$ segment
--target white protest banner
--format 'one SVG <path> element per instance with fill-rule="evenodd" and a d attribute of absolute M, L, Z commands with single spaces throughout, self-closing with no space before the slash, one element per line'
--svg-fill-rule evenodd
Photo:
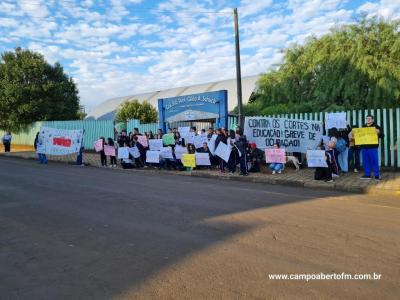
<path fill-rule="evenodd" d="M 221 141 L 218 145 L 217 149 L 215 150 L 215 154 L 221 158 L 226 162 L 228 162 L 230 157 L 231 149 L 230 150 L 229 146 L 222 142 Z"/>
<path fill-rule="evenodd" d="M 128 159 L 129 157 L 129 147 L 122 147 L 118 148 L 118 159 Z"/>
<path fill-rule="evenodd" d="M 160 159 L 160 151 L 152 151 L 148 150 L 146 153 L 146 162 L 149 163 L 159 163 Z"/>
<path fill-rule="evenodd" d="M 129 148 L 129 153 L 133 156 L 131 157 L 138 158 L 140 157 L 140 153 L 138 148 L 135 146 L 131 148 Z"/>
<path fill-rule="evenodd" d="M 80 152 L 83 135 L 83 130 L 70 130 L 58 129 L 46 127 L 42 127 L 39 134 L 37 148 L 36 152 L 41 154 L 56 155 L 66 155 Z"/>
<path fill-rule="evenodd" d="M 195 153 L 196 157 L 196 165 L 201 166 L 211 166 L 210 158 L 208 153 Z"/>
<path fill-rule="evenodd" d="M 104 140 L 100 139 L 98 140 L 94 143 L 94 147 L 96 152 L 99 152 L 103 150 L 103 141 Z"/>
<path fill-rule="evenodd" d="M 160 153 L 161 157 L 165 159 L 173 159 L 173 157 L 172 148 L 170 147 L 163 147 L 163 148 Z"/>
<path fill-rule="evenodd" d="M 149 147 L 151 151 L 161 151 L 163 147 L 163 140 L 161 139 L 152 139 L 148 141 L 149 143 Z"/>
<path fill-rule="evenodd" d="M 276 149 L 273 148 L 269 149 L 265 149 L 266 164 L 267 163 L 281 163 L 285 164 L 286 162 L 286 160 L 285 149 Z"/>
<path fill-rule="evenodd" d="M 206 135 L 196 135 L 198 136 L 194 136 L 193 143 L 196 149 L 201 148 L 203 145 L 203 143 L 207 143 L 208 141 L 208 139 Z"/>
<path fill-rule="evenodd" d="M 194 144 L 195 133 L 193 132 L 189 132 L 185 137 L 185 141 L 186 145 L 189 144 Z"/>
<path fill-rule="evenodd" d="M 145 147 L 148 147 L 148 140 L 146 136 L 142 135 L 139 135 L 137 136 L 138 140 L 137 140 L 143 147 L 147 148 Z"/>
<path fill-rule="evenodd" d="M 182 155 L 185 154 L 189 153 L 188 152 L 187 148 L 182 146 L 177 145 L 175 148 L 175 155 L 176 159 L 182 159 Z"/>
<path fill-rule="evenodd" d="M 305 153 L 310 149 L 315 149 L 321 141 L 322 131 L 323 130 L 321 122 L 317 121 L 303 120 L 296 120 L 284 118 L 254 117 L 245 117 L 245 128 L 244 132 L 249 142 L 257 144 L 257 148 L 264 149 L 271 147 L 278 142 L 281 147 L 285 148 L 287 152 L 300 152 Z"/>
<path fill-rule="evenodd" d="M 338 112 L 336 113 L 327 113 L 325 116 L 325 126 L 327 130 L 333 128 L 342 129 L 347 127 L 346 112 Z"/>
<path fill-rule="evenodd" d="M 325 151 L 323 150 L 308 150 L 307 153 L 307 159 L 308 167 L 328 167 L 327 163 L 325 159 Z"/>
<path fill-rule="evenodd" d="M 180 134 L 181 138 L 185 138 L 190 131 L 190 127 L 178 127 L 178 131 Z"/>
<path fill-rule="evenodd" d="M 106 156 L 116 156 L 116 154 L 115 147 L 113 146 L 105 145 L 104 147 L 104 151 Z"/>

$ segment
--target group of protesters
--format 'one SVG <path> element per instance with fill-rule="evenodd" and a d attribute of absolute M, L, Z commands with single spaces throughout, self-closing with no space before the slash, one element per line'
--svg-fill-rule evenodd
<path fill-rule="evenodd" d="M 239 164 L 240 174 L 244 176 L 248 175 L 248 157 L 251 153 L 248 148 L 249 146 L 242 130 L 238 128 L 236 131 L 223 128 L 219 128 L 215 130 L 210 127 L 207 132 L 204 128 L 198 132 L 195 127 L 191 127 L 189 131 L 194 136 L 200 135 L 204 137 L 201 147 L 196 148 L 194 144 L 189 142 L 186 138 L 181 136 L 181 134 L 177 128 L 169 128 L 166 134 L 173 134 L 174 144 L 164 144 L 165 147 L 171 147 L 172 154 L 172 158 L 166 158 L 161 156 L 159 163 L 146 163 L 146 153 L 150 149 L 148 145 L 143 145 L 138 141 L 138 137 L 144 135 L 148 140 L 157 139 L 163 139 L 164 133 L 160 128 L 156 134 L 150 132 L 140 133 L 138 128 L 134 128 L 134 130 L 128 134 L 126 130 L 122 130 L 115 141 L 111 138 L 100 138 L 103 142 L 103 150 L 99 151 L 101 163 L 103 167 L 107 167 L 107 157 L 105 153 L 104 146 L 123 147 L 135 147 L 139 150 L 140 156 L 136 158 L 130 154 L 128 158 L 120 159 L 120 163 L 123 168 L 133 168 L 154 167 L 179 170 L 185 170 L 182 160 L 176 156 L 175 150 L 177 146 L 186 147 L 188 154 L 205 153 L 209 155 L 210 164 L 207 168 L 215 167 L 222 172 L 226 172 L 235 173 Z M 226 144 L 231 149 L 229 159 L 227 162 L 212 153 L 209 147 L 210 141 L 216 150 L 220 142 Z M 117 155 L 110 157 L 110 167 L 116 167 L 117 163 Z"/>
<path fill-rule="evenodd" d="M 351 170 L 357 173 L 360 169 L 360 155 L 361 153 L 364 175 L 359 179 L 366 180 L 371 179 L 371 174 L 373 171 L 375 180 L 381 180 L 379 164 L 379 156 L 378 152 L 379 144 L 379 139 L 384 138 L 382 128 L 374 122 L 374 117 L 371 115 L 367 115 L 365 127 L 374 127 L 378 138 L 378 144 L 360 145 L 356 145 L 354 136 L 353 129 L 358 127 L 357 125 L 349 126 L 348 124 L 347 128 L 343 129 L 332 128 L 328 130 L 328 134 L 322 139 L 319 149 L 325 150 L 325 159 L 328 166 L 324 168 L 320 167 L 316 168 L 314 179 L 318 180 L 324 180 L 328 182 L 332 182 L 334 178 Z"/>
<path fill-rule="evenodd" d="M 210 128 L 197 131 L 195 127 L 190 127 L 189 133 L 193 137 L 200 135 L 203 142 L 201 146 L 181 134 L 178 128 L 169 128 L 165 134 L 161 128 L 155 134 L 152 131 L 141 133 L 138 128 L 134 128 L 133 132 L 122 131 L 113 138 L 99 138 L 102 142 L 102 149 L 99 153 L 102 166 L 116 167 L 118 162 L 124 168 L 137 168 L 154 167 L 179 170 L 187 170 L 181 159 L 176 154 L 174 149 L 186 147 L 186 154 L 207 153 L 210 163 L 206 166 L 196 166 L 196 168 L 215 168 L 222 172 L 235 173 L 239 166 L 240 175 L 246 176 L 250 172 L 260 172 L 262 166 L 266 164 L 264 151 L 255 144 L 248 141 L 240 127 L 236 131 L 223 128 L 214 129 Z M 332 128 L 324 132 L 320 143 L 317 149 L 325 151 L 326 167 L 316 167 L 314 176 L 314 180 L 323 180 L 330 183 L 335 178 L 350 171 L 357 172 L 361 169 L 360 158 L 361 156 L 364 174 L 360 179 L 367 180 L 371 179 L 372 172 L 375 179 L 380 180 L 379 156 L 378 152 L 379 140 L 384 137 L 382 128 L 375 123 L 373 115 L 367 115 L 365 127 L 374 127 L 378 138 L 377 144 L 356 145 L 353 130 L 358 125 L 348 126 L 342 129 Z M 147 162 L 146 155 L 150 148 L 147 142 L 142 144 L 143 138 L 138 137 L 145 136 L 147 141 L 155 139 L 163 139 L 164 134 L 172 135 L 175 142 L 162 145 L 171 149 L 172 156 L 166 157 L 160 156 L 158 163 L 152 162 Z M 110 146 L 116 149 L 123 147 L 136 147 L 140 155 L 133 157 L 130 153 L 128 158 L 117 159 L 116 151 L 108 159 L 104 149 L 105 146 Z M 297 169 L 304 165 L 304 161 L 308 157 L 302 153 L 285 153 L 287 162 L 292 162 Z M 224 143 L 229 149 L 229 158 L 224 159 L 214 153 L 220 143 Z M 279 161 L 268 164 L 272 174 L 281 173 L 285 167 L 285 163 Z M 6 153 L 10 152 L 11 134 L 7 132 L 2 138 Z M 76 163 L 83 166 L 83 148 L 81 148 Z M 46 154 L 38 154 L 40 163 L 47 164 Z M 39 133 L 37 133 L 34 144 L 36 150 L 38 143 Z M 282 148 L 278 141 L 272 148 Z"/>
<path fill-rule="evenodd" d="M 175 143 L 171 145 L 164 145 L 172 147 L 172 158 L 166 158 L 160 157 L 159 163 L 146 163 L 146 153 L 150 147 L 142 145 L 138 140 L 138 136 L 145 135 L 148 140 L 155 139 L 163 139 L 164 133 L 160 128 L 157 133 L 149 132 L 140 133 L 138 128 L 134 128 L 133 133 L 122 130 L 115 140 L 102 137 L 103 144 L 115 147 L 137 147 L 141 157 L 135 158 L 130 155 L 128 159 L 119 159 L 122 168 L 133 168 L 154 167 L 179 170 L 185 170 L 183 163 L 175 154 L 175 146 L 186 147 L 188 154 L 203 153 L 209 153 L 210 165 L 206 168 L 215 168 L 222 172 L 235 173 L 239 166 L 240 174 L 246 176 L 250 172 L 260 172 L 262 166 L 266 164 L 264 151 L 258 148 L 255 143 L 250 143 L 239 127 L 236 131 L 223 128 L 196 131 L 196 127 L 191 127 L 190 132 L 194 135 L 203 135 L 207 140 L 197 149 L 193 143 L 188 142 L 181 134 L 178 128 L 169 128 L 166 134 L 173 134 Z M 359 146 L 356 145 L 352 129 L 358 126 L 348 126 L 343 129 L 332 128 L 325 132 L 318 149 L 325 150 L 325 159 L 328 167 L 316 167 L 314 179 L 330 182 L 335 178 L 350 171 L 357 172 L 361 169 L 360 158 L 362 153 L 362 163 L 365 173 L 360 179 L 370 179 L 373 171 L 375 180 L 380 180 L 378 150 L 379 144 Z M 215 150 L 221 142 L 229 146 L 231 153 L 227 161 L 214 154 L 208 146 L 212 142 Z M 298 167 L 304 165 L 304 160 L 307 159 L 306 155 L 299 153 L 286 153 L 286 161 L 292 161 Z M 375 127 L 379 139 L 384 137 L 382 130 L 374 121 L 373 116 L 369 115 L 366 119 L 365 127 Z M 269 165 L 272 174 L 281 173 L 284 169 L 285 163 L 272 161 Z M 100 156 L 102 166 L 107 166 L 107 157 L 102 149 Z M 117 156 L 110 156 L 110 167 L 117 167 Z M 279 143 L 275 143 L 273 148 L 280 148 Z"/>

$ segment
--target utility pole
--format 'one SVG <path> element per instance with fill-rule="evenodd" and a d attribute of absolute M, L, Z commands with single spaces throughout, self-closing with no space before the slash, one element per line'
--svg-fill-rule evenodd
<path fill-rule="evenodd" d="M 238 13 L 237 8 L 234 8 L 234 17 L 235 33 L 235 37 L 236 59 L 236 68 L 237 86 L 237 90 L 238 112 L 238 119 L 240 127 L 243 131 L 244 127 L 243 128 L 244 123 L 243 113 L 242 94 L 241 71 L 240 51 L 239 34 Z"/>

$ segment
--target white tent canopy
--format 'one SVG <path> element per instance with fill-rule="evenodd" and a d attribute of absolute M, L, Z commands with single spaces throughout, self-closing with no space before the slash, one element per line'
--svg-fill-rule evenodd
<path fill-rule="evenodd" d="M 88 115 L 86 119 L 98 119 L 102 120 L 109 119 L 114 119 L 115 114 L 117 109 L 124 101 L 136 99 L 140 101 L 147 101 L 158 109 L 158 99 L 194 94 L 213 91 L 226 90 L 228 91 L 228 111 L 231 111 L 237 104 L 237 90 L 236 79 L 230 79 L 232 80 L 227 80 L 208 83 L 184 87 L 170 89 L 159 91 L 121 97 L 108 100 L 95 107 Z M 256 87 L 256 83 L 259 77 L 257 74 L 256 76 L 242 77 L 242 88 L 243 102 L 247 103 L 251 95 Z"/>

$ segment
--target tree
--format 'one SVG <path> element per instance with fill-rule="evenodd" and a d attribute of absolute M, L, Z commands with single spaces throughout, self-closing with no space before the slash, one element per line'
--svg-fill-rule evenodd
<path fill-rule="evenodd" d="M 55 63 L 54 66 L 47 63 L 42 55 L 28 50 L 24 50 L 20 48 L 16 48 L 14 52 L 5 52 L 1 55 L 0 66 L 0 129 L 17 132 L 23 129 L 33 122 L 37 121 L 56 120 L 69 120 L 78 118 L 79 102 L 78 91 L 75 84 L 72 79 L 65 74 L 62 67 L 59 63 Z"/>
<path fill-rule="evenodd" d="M 138 119 L 142 123 L 152 123 L 157 121 L 158 117 L 157 111 L 149 102 L 145 101 L 141 103 L 136 99 L 132 100 L 128 100 L 121 104 L 117 111 L 116 118 L 116 122 L 124 122 L 130 119 Z"/>
<path fill-rule="evenodd" d="M 285 50 L 283 62 L 278 69 L 262 74 L 259 80 L 255 99 L 244 111 L 257 111 L 264 115 L 292 112 L 304 112 L 357 109 L 389 107 L 398 107 L 400 102 L 400 21 L 394 21 L 390 22 L 376 19 L 363 19 L 355 24 L 332 29 L 330 33 L 320 38 L 311 37 L 304 46 L 295 45 Z"/>

